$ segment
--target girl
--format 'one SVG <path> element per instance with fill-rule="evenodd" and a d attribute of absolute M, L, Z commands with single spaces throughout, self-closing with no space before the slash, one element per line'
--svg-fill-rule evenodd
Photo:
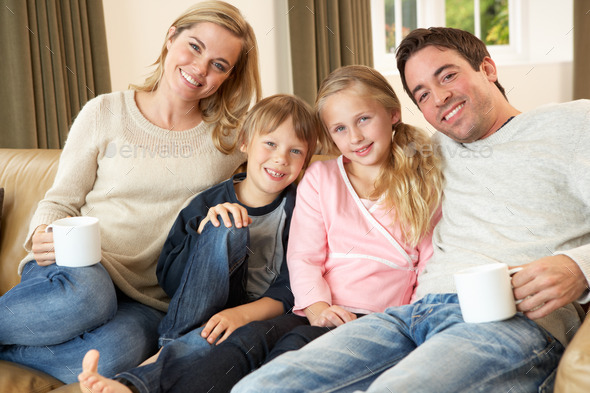
<path fill-rule="evenodd" d="M 256 41 L 252 29 L 236 8 L 223 2 L 211 1 L 197 4 L 181 15 L 170 27 L 154 72 L 146 80 L 144 84 L 127 91 L 103 95 L 87 103 L 74 122 L 62 155 L 54 184 L 38 207 L 30 225 L 30 232 L 25 246 L 31 253 L 21 262 L 22 282 L 0 299 L 0 359 L 20 363 L 43 371 L 65 382 L 74 382 L 79 371 L 83 354 L 92 348 L 99 348 L 104 357 L 100 369 L 108 376 L 137 365 L 157 350 L 157 327 L 168 306 L 168 298 L 156 280 L 156 264 L 167 233 L 179 211 L 199 192 L 229 177 L 244 160 L 244 156 L 234 149 L 235 129 L 253 99 L 258 100 L 260 96 Z M 65 216 L 91 215 L 100 219 L 102 244 L 102 263 L 86 268 L 67 268 L 55 265 L 52 233 L 45 233 L 46 225 Z"/>

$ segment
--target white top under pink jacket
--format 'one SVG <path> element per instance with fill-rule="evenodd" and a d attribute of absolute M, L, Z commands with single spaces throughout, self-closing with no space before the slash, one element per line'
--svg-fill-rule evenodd
<path fill-rule="evenodd" d="M 370 206 L 370 202 L 359 198 L 349 180 L 343 164 L 347 159 L 342 156 L 332 160 L 316 162 L 310 165 L 298 187 L 296 204 L 291 223 L 287 256 L 291 285 L 295 298 L 294 312 L 298 315 L 304 315 L 302 310 L 319 301 L 340 306 L 352 312 L 360 313 L 381 312 L 388 307 L 408 304 L 411 300 L 418 276 L 433 253 L 431 234 L 423 238 L 417 247 L 410 247 L 403 242 L 399 225 L 392 225 L 392 215 L 379 202 Z"/>

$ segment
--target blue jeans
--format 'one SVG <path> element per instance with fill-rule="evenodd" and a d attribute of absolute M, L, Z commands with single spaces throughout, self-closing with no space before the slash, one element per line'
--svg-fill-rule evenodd
<path fill-rule="evenodd" d="M 211 345 L 199 335 L 202 329 L 197 329 L 180 338 L 169 343 L 163 347 L 158 360 L 154 363 L 121 373 L 116 377 L 121 383 L 134 386 L 140 393 L 159 393 L 229 392 L 240 379 L 262 364 L 278 341 L 287 333 L 299 327 L 307 327 L 307 318 L 289 314 L 269 320 L 252 322 L 236 330 L 220 345 Z"/>
<path fill-rule="evenodd" d="M 463 321 L 456 294 L 427 295 L 414 304 L 388 309 L 383 313 L 373 314 L 346 324 L 312 342 L 301 350 L 284 354 L 243 379 L 234 388 L 233 392 L 413 392 L 436 393 L 479 392 L 551 392 L 556 368 L 564 349 L 562 345 L 543 329 L 520 313 L 506 321 L 481 324 L 468 324 Z"/>
<path fill-rule="evenodd" d="M 247 279 L 247 266 L 249 238 L 249 228 L 236 228 L 232 221 L 232 228 L 226 228 L 223 224 L 215 228 L 211 223 L 207 223 L 197 241 L 196 247 L 192 250 L 188 260 L 184 266 L 180 266 L 183 270 L 178 288 L 172 298 L 166 315 L 161 322 L 159 327 L 160 341 L 161 346 L 186 334 L 203 325 L 215 314 L 225 309 L 243 304 L 248 301 L 246 289 Z"/>
<path fill-rule="evenodd" d="M 24 268 L 21 282 L 0 298 L 0 359 L 22 364 L 45 372 L 66 383 L 77 382 L 77 375 L 81 372 L 82 358 L 87 351 L 94 348 L 101 352 L 100 372 L 112 377 L 118 372 L 135 366 L 157 350 L 157 326 L 164 313 L 130 299 L 115 288 L 107 272 L 101 264 L 82 268 L 61 267 L 54 264 L 42 267 L 32 260 Z"/>

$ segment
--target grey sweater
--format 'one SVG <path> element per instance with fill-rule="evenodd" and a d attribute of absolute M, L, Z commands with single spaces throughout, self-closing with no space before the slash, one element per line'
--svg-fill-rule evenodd
<path fill-rule="evenodd" d="M 458 143 L 439 133 L 436 138 L 443 157 L 446 184 L 444 189 L 443 216 L 433 235 L 434 255 L 419 279 L 416 295 L 416 300 L 429 293 L 455 293 L 453 273 L 461 269 L 486 263 L 501 262 L 511 266 L 525 264 L 546 256 L 564 254 L 572 258 L 580 267 L 587 280 L 590 276 L 590 100 L 582 100 L 568 103 L 548 105 L 517 116 L 490 137 L 468 144 Z M 536 321 L 566 346 L 582 321 L 577 310 L 572 304 Z"/>

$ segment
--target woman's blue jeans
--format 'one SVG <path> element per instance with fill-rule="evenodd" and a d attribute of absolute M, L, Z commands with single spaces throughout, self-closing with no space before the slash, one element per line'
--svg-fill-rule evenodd
<path fill-rule="evenodd" d="M 82 358 L 89 349 L 98 349 L 101 353 L 100 372 L 107 376 L 112 376 L 121 371 L 137 365 L 157 350 L 157 327 L 164 313 L 133 300 L 116 290 L 107 272 L 101 264 L 88 267 L 64 267 L 54 264 L 42 267 L 32 260 L 24 267 L 21 282 L 0 298 L 0 359 L 22 364 L 45 372 L 66 383 L 77 382 L 77 375 L 81 372 Z"/>
<path fill-rule="evenodd" d="M 534 392 L 551 392 L 556 368 L 564 349 L 562 345 L 543 329 L 520 313 L 506 321 L 477 324 L 464 323 L 455 294 L 429 295 L 410 305 L 387 309 L 384 313 L 372 314 L 348 323 L 315 340 L 300 350 L 284 354 L 242 379 L 232 392 L 422 392 L 426 393 L 491 392 L 527 393 Z"/>

